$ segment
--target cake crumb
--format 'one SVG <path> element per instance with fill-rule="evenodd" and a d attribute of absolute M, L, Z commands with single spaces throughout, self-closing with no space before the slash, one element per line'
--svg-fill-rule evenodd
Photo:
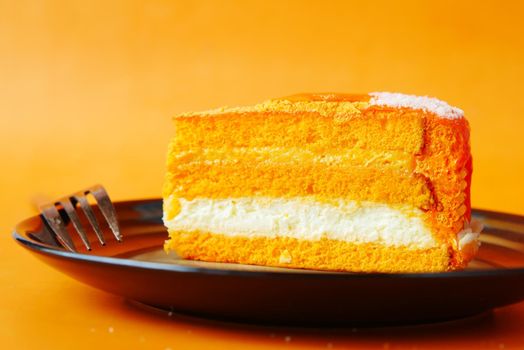
<path fill-rule="evenodd" d="M 281 252 L 279 259 L 279 263 L 284 264 L 288 264 L 292 262 L 292 257 L 288 250 L 286 248 L 285 250 Z"/>

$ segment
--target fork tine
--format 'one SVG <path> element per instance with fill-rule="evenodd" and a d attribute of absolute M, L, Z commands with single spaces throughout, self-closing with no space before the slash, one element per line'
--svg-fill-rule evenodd
<path fill-rule="evenodd" d="M 65 210 L 73 225 L 80 237 L 85 246 L 89 250 L 91 250 L 91 246 L 89 241 L 85 230 L 71 202 L 71 198 L 63 198 L 59 202 Z"/>
<path fill-rule="evenodd" d="M 95 197 L 101 212 L 107 221 L 107 222 L 113 234 L 118 242 L 122 242 L 122 236 L 121 236 L 116 215 L 116 211 L 107 193 L 104 188 L 100 185 L 96 185 L 87 190 Z"/>
<path fill-rule="evenodd" d="M 52 230 L 56 235 L 58 239 L 66 249 L 72 252 L 76 252 L 76 249 L 66 229 L 62 219 L 54 203 L 49 203 L 40 206 L 41 213 L 46 223 L 50 226 Z"/>
<path fill-rule="evenodd" d="M 80 204 L 80 208 L 81 207 L 89 222 L 94 230 L 97 237 L 101 245 L 105 245 L 106 243 L 101 229 L 93 210 L 89 204 L 86 197 L 85 198 L 84 192 L 80 194 L 76 194 L 72 196 L 76 202 Z"/>
<path fill-rule="evenodd" d="M 52 203 L 48 203 L 40 206 L 41 215 L 64 248 L 72 252 L 76 252 L 75 246 L 64 221 L 67 218 L 71 223 L 87 249 L 91 251 L 91 245 L 87 236 L 87 232 L 78 215 L 77 210 L 78 203 L 79 204 L 93 229 L 98 239 L 102 245 L 106 244 L 103 231 L 95 214 L 92 207 L 88 201 L 87 195 L 91 194 L 95 199 L 101 212 L 113 234 L 118 242 L 122 242 L 122 237 L 119 227 L 116 215 L 116 211 L 105 189 L 100 185 L 95 185 L 84 190 L 63 198 L 56 202 Z"/>

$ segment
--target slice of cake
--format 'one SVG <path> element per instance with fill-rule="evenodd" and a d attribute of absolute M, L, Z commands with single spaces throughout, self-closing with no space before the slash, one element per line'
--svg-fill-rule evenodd
<path fill-rule="evenodd" d="M 434 98 L 382 92 L 363 95 L 337 94 L 305 94 L 272 100 L 253 106 L 221 109 L 180 115 L 174 118 L 176 133 L 169 146 L 167 175 L 164 187 L 164 221 L 171 238 L 164 244 L 167 251 L 172 250 L 187 259 L 337 271 L 415 272 L 444 271 L 463 268 L 474 255 L 478 246 L 479 224 L 471 223 L 470 188 L 472 167 L 469 143 L 469 127 L 462 111 Z"/>

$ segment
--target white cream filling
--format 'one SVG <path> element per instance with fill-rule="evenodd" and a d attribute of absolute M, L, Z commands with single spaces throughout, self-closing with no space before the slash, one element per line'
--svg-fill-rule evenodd
<path fill-rule="evenodd" d="M 328 203 L 319 202 L 307 197 L 289 198 L 249 197 L 221 199 L 197 198 L 190 200 L 170 196 L 165 201 L 165 214 L 173 209 L 173 201 L 179 201 L 180 210 L 175 217 L 171 218 L 164 214 L 164 222 L 168 229 L 176 231 L 199 231 L 223 234 L 229 236 L 262 237 L 272 238 L 281 236 L 306 240 L 318 240 L 324 237 L 330 239 L 356 243 L 378 243 L 390 246 L 409 246 L 413 248 L 429 248 L 439 246 L 429 228 L 423 223 L 423 211 L 408 206 L 392 207 L 388 205 L 368 202 L 358 202 L 346 200 L 339 200 Z"/>

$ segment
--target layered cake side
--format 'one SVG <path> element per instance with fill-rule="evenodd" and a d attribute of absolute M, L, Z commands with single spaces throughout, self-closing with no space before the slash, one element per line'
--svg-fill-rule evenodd
<path fill-rule="evenodd" d="M 464 267 L 477 251 L 479 226 L 471 222 L 470 198 L 471 166 L 468 123 L 460 110 L 436 99 L 392 93 L 373 93 L 362 95 L 338 94 L 305 94 L 272 100 L 253 106 L 229 108 L 180 115 L 174 118 L 176 133 L 169 146 L 168 167 L 164 189 L 164 221 L 171 238 L 164 244 L 167 251 L 174 250 L 184 258 L 201 260 L 340 271 L 416 272 L 453 270 Z"/>

